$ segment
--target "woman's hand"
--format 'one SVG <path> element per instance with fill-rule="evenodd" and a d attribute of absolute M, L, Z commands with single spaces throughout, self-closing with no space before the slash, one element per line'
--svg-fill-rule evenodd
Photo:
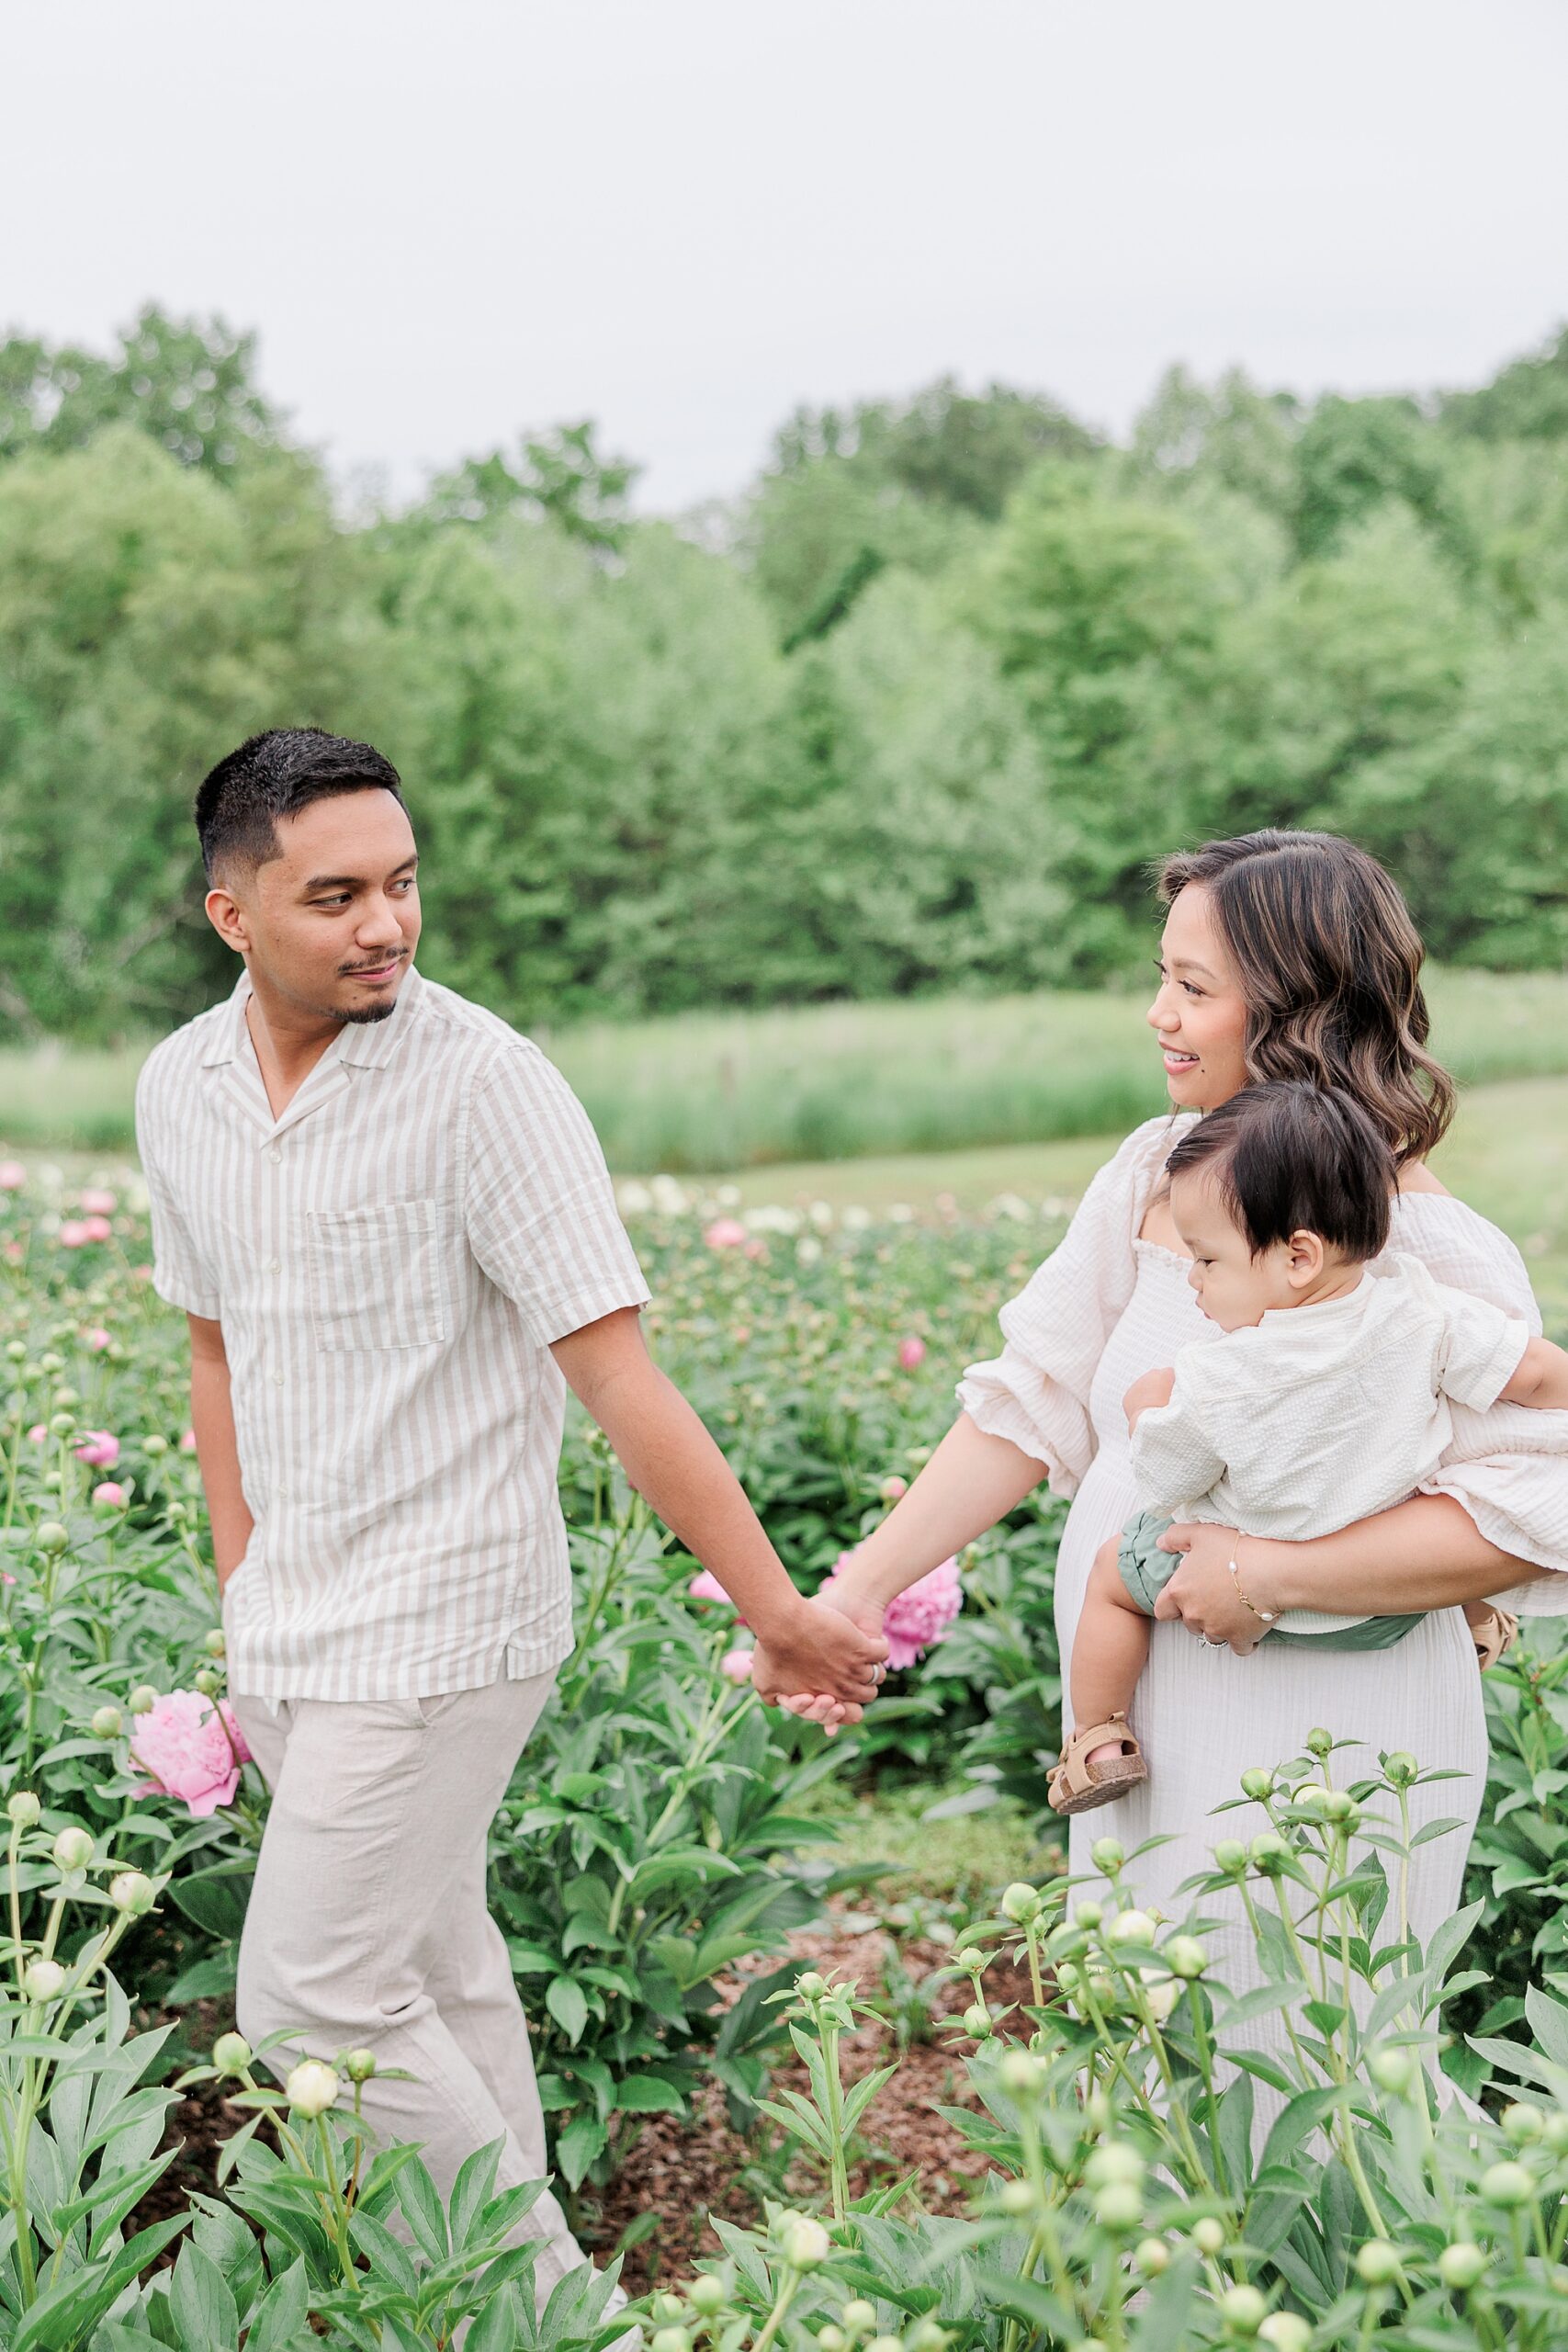
<path fill-rule="evenodd" d="M 1155 1604 L 1156 1619 L 1181 1621 L 1191 1633 L 1205 1639 L 1211 1646 L 1228 1646 L 1239 1657 L 1252 1653 L 1266 1629 L 1258 1616 L 1242 1600 L 1228 1565 L 1235 1556 L 1238 1531 L 1207 1523 L 1174 1523 L 1159 1540 L 1159 1548 L 1184 1557 Z"/>
<path fill-rule="evenodd" d="M 756 1661 L 758 1652 L 763 1652 L 763 1680 L 758 1686 L 765 1704 L 776 1703 L 803 1719 L 818 1723 L 832 1736 L 842 1724 L 859 1722 L 864 1709 L 840 1701 L 826 1693 L 805 1691 L 790 1693 L 778 1688 L 777 1672 L 760 1642 L 753 1653 L 753 1681 L 758 1682 Z M 838 1611 L 874 1642 L 882 1642 L 885 1603 L 840 1589 L 842 1578 L 828 1581 L 814 1598 L 811 1605 Z M 879 1666 L 874 1669 L 879 1683 L 886 1670 Z"/>

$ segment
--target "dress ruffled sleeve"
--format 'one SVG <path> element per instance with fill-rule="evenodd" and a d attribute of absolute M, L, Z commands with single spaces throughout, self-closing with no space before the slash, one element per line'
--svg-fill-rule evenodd
<path fill-rule="evenodd" d="M 1509 1554 L 1557 1573 L 1496 1596 L 1506 1607 L 1528 1615 L 1568 1614 L 1568 1414 L 1500 1403 L 1483 1412 L 1453 1402 L 1453 1439 L 1422 1491 L 1450 1495 L 1464 1508 L 1484 1537 Z M 1542 1326 L 1523 1260 L 1504 1233 L 1461 1203 L 1445 1195 L 1406 1194 L 1401 1198 L 1397 1247 L 1421 1259 L 1437 1280 L 1490 1301 L 1539 1334 Z"/>
<path fill-rule="evenodd" d="M 1180 1130 L 1168 1114 L 1144 1124 L 1093 1178 L 1059 1246 L 1037 1270 L 1026 1288 L 1000 1310 L 1001 1354 L 969 1368 L 956 1389 L 961 1405 L 980 1430 L 1007 1439 L 1044 1467 L 1053 1492 L 1074 1496 L 1097 1450 L 1089 1406 L 1092 1381 L 1111 1334 L 1133 1295 L 1136 1271 L 1133 1245 L 1159 1171 Z"/>

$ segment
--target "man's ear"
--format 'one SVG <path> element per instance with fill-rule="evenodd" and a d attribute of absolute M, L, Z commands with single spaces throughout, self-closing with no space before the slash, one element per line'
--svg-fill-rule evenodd
<path fill-rule="evenodd" d="M 1325 1261 L 1325 1250 L 1322 1237 L 1303 1227 L 1291 1235 L 1287 1281 L 1293 1289 L 1305 1289 L 1321 1275 Z"/>
<path fill-rule="evenodd" d="M 219 881 L 208 891 L 205 901 L 205 911 L 213 927 L 225 943 L 238 954 L 244 955 L 250 946 L 248 926 L 243 910 L 231 888 Z"/>

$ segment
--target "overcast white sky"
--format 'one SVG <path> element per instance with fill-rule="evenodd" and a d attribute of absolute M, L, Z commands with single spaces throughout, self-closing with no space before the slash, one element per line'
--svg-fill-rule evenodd
<path fill-rule="evenodd" d="M 342 472 L 373 466 L 400 492 L 433 468 L 550 421 L 595 416 L 608 446 L 646 464 L 641 503 L 668 509 L 739 487 L 794 404 L 907 390 L 942 371 L 1048 389 L 1089 419 L 1120 430 L 1172 359 L 1210 373 L 1237 361 L 1268 384 L 1355 390 L 1472 381 L 1568 318 L 1568 6 L 1556 0 L 49 0 L 6 12 L 6 136 L 0 149 L 0 322 L 52 337 L 101 341 L 147 297 L 260 330 L 263 381 Z"/>

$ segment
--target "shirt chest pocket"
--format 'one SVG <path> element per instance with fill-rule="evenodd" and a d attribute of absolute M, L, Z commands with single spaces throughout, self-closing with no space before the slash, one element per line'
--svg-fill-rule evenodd
<path fill-rule="evenodd" d="M 425 1346 L 444 1341 L 448 1336 L 448 1303 L 436 1201 L 415 1198 L 351 1209 L 311 1212 L 308 1217 L 311 1312 L 316 1345 L 321 1351 L 362 1351 Z"/>

